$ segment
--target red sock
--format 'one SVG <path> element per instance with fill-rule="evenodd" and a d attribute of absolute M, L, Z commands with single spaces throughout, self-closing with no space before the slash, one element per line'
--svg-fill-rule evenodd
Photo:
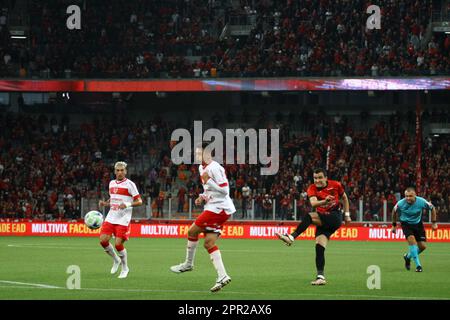
<path fill-rule="evenodd" d="M 216 246 L 211 247 L 213 248 L 208 249 L 208 253 L 210 254 L 217 250 L 218 250 L 220 249 Z"/>
<path fill-rule="evenodd" d="M 117 245 L 116 243 L 115 247 L 118 252 L 119 252 L 124 250 L 124 245 L 123 244 Z"/>
<path fill-rule="evenodd" d="M 103 248 L 107 248 L 109 245 L 109 241 L 101 241 L 100 243 Z"/>

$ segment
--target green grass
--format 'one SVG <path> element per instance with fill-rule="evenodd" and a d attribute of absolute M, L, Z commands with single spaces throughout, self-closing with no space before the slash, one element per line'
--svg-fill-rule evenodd
<path fill-rule="evenodd" d="M 298 241 L 291 247 L 287 247 L 277 240 L 249 240 L 221 239 L 218 243 L 228 272 L 232 278 L 232 282 L 220 292 L 212 294 L 208 290 L 215 282 L 216 274 L 207 254 L 200 244 L 197 252 L 195 270 L 181 274 L 175 274 L 169 271 L 170 266 L 184 261 L 186 239 L 132 239 L 126 244 L 129 254 L 130 273 L 128 279 L 119 279 L 109 273 L 112 262 L 99 245 L 97 238 L 17 237 L 0 237 L 0 299 L 161 299 L 165 300 L 192 299 L 256 299 L 260 300 L 293 299 L 450 299 L 450 244 L 429 242 L 427 251 L 420 256 L 424 270 L 423 274 L 404 270 L 402 255 L 407 247 L 406 242 L 397 243 L 381 242 L 330 242 L 326 252 L 326 273 L 328 284 L 322 287 L 312 287 L 309 282 L 315 277 L 314 241 Z M 81 290 L 66 290 L 67 268 L 71 265 L 78 265 L 81 270 Z M 367 286 L 367 268 L 372 264 L 381 268 L 381 289 L 369 290 Z M 54 286 L 59 288 L 42 288 L 30 284 Z"/>

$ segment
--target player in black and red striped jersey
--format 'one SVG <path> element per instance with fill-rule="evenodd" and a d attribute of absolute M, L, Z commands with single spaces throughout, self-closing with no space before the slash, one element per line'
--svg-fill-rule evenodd
<path fill-rule="evenodd" d="M 290 246 L 298 236 L 302 233 L 312 224 L 316 225 L 316 232 L 315 236 L 316 248 L 316 258 L 317 278 L 310 284 L 315 285 L 326 285 L 324 274 L 325 259 L 324 254 L 326 246 L 332 234 L 339 229 L 342 223 L 342 214 L 340 200 L 342 200 L 345 214 L 345 220 L 346 224 L 351 222 L 349 210 L 349 203 L 348 198 L 341 183 L 327 178 L 326 171 L 320 168 L 314 170 L 313 179 L 314 177 L 314 184 L 310 185 L 307 190 L 307 194 L 311 204 L 315 212 L 311 212 L 306 215 L 293 233 L 289 234 L 282 234 L 276 233 L 277 237 L 287 245 Z"/>

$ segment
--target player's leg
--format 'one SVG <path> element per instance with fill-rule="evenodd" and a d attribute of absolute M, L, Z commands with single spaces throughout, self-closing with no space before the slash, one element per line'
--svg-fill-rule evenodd
<path fill-rule="evenodd" d="M 424 241 L 417 241 L 418 249 L 419 249 L 418 252 L 419 256 L 423 251 L 425 251 L 427 247 L 426 245 L 426 242 Z"/>
<path fill-rule="evenodd" d="M 418 251 L 418 255 L 419 255 L 424 251 L 425 251 L 427 247 L 426 246 L 426 242 L 424 241 L 417 241 Z M 406 266 L 406 262 L 409 261 L 409 266 L 408 271 L 410 268 L 410 259 L 407 259 L 405 256 L 405 264 Z M 423 270 L 422 265 L 420 268 L 416 269 L 417 272 L 422 272 Z M 409 256 L 409 253 L 408 254 Z"/>
<path fill-rule="evenodd" d="M 111 236 L 107 234 L 101 234 L 99 238 L 100 242 L 100 245 L 104 248 L 106 253 L 109 254 L 109 252 L 105 250 L 110 244 L 110 240 Z"/>
<path fill-rule="evenodd" d="M 325 255 L 324 255 L 327 244 L 329 240 L 326 234 L 319 230 L 316 233 L 316 242 L 315 240 L 316 245 L 315 246 L 316 256 L 315 260 L 316 264 L 317 275 L 315 280 L 310 283 L 313 285 L 325 285 L 326 283 L 325 277 L 324 275 L 325 259 Z"/>
<path fill-rule="evenodd" d="M 198 241 L 199 235 L 203 232 L 202 228 L 193 223 L 189 229 L 188 232 L 187 252 L 186 253 L 186 263 L 189 267 L 194 265 L 195 257 L 196 250 L 198 245 Z"/>
<path fill-rule="evenodd" d="M 127 251 L 125 247 L 124 246 L 126 239 L 116 236 L 115 243 L 115 247 L 117 251 L 120 258 L 121 264 L 121 272 L 118 278 L 125 278 L 127 277 L 130 270 L 129 269 L 127 261 Z"/>
<path fill-rule="evenodd" d="M 193 270 L 195 255 L 198 244 L 198 237 L 203 230 L 204 229 L 194 223 L 191 226 L 188 231 L 188 238 L 186 250 L 186 258 L 184 262 L 180 264 L 172 266 L 170 270 L 176 273 L 180 273 Z"/>
<path fill-rule="evenodd" d="M 405 268 L 408 270 L 410 270 L 411 259 L 413 259 L 416 265 L 416 272 L 422 272 L 422 267 L 418 256 L 419 254 L 419 249 L 418 245 L 417 240 L 421 240 L 420 236 L 416 229 L 416 225 L 406 224 L 408 223 L 402 223 L 401 226 L 406 239 L 408 243 L 409 249 L 408 253 L 404 254 Z"/>
<path fill-rule="evenodd" d="M 418 223 L 420 224 L 415 225 L 413 229 L 414 233 L 414 237 L 416 241 L 417 251 L 417 258 L 415 259 L 414 260 L 416 264 L 416 272 L 422 272 L 423 270 L 419 257 L 420 253 L 424 251 L 426 248 L 425 241 L 426 243 L 426 233 L 422 222 Z"/>
<path fill-rule="evenodd" d="M 409 246 L 409 242 L 408 237 L 413 236 L 413 233 L 411 229 L 407 223 L 403 222 L 402 221 L 401 226 L 402 230 L 406 240 L 407 240 Z M 409 251 L 403 255 L 403 257 L 405 265 L 405 269 L 409 271 L 411 267 L 411 258 L 412 258 Z"/>
<path fill-rule="evenodd" d="M 316 263 L 317 275 L 315 280 L 310 284 L 315 285 L 325 285 L 326 283 L 324 272 L 325 262 L 325 250 L 331 236 L 341 227 L 342 223 L 342 214 L 338 211 L 334 211 L 327 215 L 320 217 L 321 223 L 316 229 L 316 244 L 315 248 L 316 252 Z"/>
<path fill-rule="evenodd" d="M 218 275 L 217 280 L 215 284 L 211 289 L 212 293 L 218 291 L 230 282 L 231 280 L 226 271 L 222 259 L 221 253 L 219 249 L 216 244 L 216 242 L 219 236 L 217 233 L 211 232 L 207 232 L 205 235 L 204 248 L 208 251 L 211 260 L 216 270 Z"/>
<path fill-rule="evenodd" d="M 113 265 L 111 269 L 111 274 L 112 274 L 116 273 L 119 267 L 120 263 L 120 259 L 119 257 L 114 250 L 113 246 L 109 242 L 113 233 L 112 226 L 109 222 L 104 222 L 101 229 L 100 236 L 100 243 L 101 245 L 104 249 L 107 254 L 113 258 Z"/>
<path fill-rule="evenodd" d="M 316 225 L 317 226 L 321 226 L 322 224 L 319 214 L 316 212 L 308 212 L 310 213 L 306 214 L 301 222 L 297 227 L 295 231 L 290 234 L 285 234 L 275 233 L 278 238 L 283 241 L 286 245 L 290 246 L 298 236 L 302 233 L 312 224 Z"/>
<path fill-rule="evenodd" d="M 407 258 L 409 259 L 413 259 L 413 260 L 415 263 L 417 272 L 422 272 L 422 268 L 419 257 L 419 250 L 418 245 L 416 239 L 414 235 L 411 235 L 407 237 L 407 241 L 409 246 L 409 253 L 407 254 Z"/>
<path fill-rule="evenodd" d="M 418 254 L 420 255 L 426 248 L 426 232 L 422 222 L 420 222 L 417 226 L 416 231 L 415 229 L 414 235 L 416 239 L 418 247 Z"/>

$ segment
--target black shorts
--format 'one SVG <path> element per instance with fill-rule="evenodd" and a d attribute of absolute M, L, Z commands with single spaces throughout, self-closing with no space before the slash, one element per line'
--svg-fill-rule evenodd
<path fill-rule="evenodd" d="M 401 226 L 406 239 L 407 238 L 412 235 L 414 236 L 417 242 L 425 242 L 426 240 L 426 233 L 422 221 L 417 224 L 409 224 L 405 222 L 401 222 Z"/>
<path fill-rule="evenodd" d="M 338 210 L 334 210 L 327 214 L 319 214 L 320 219 L 322 223 L 322 226 L 317 226 L 315 235 L 316 239 L 319 235 L 324 235 L 329 239 L 332 234 L 339 229 L 342 224 L 342 212 Z"/>

